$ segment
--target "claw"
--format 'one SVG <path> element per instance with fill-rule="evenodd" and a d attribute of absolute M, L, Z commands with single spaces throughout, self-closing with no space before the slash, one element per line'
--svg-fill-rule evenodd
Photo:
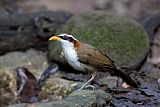
<path fill-rule="evenodd" d="M 95 87 L 92 85 L 88 85 L 83 88 L 88 89 L 92 88 L 91 89 L 91 90 L 95 90 Z"/>
<path fill-rule="evenodd" d="M 85 89 L 94 90 L 95 90 L 95 87 L 92 85 L 85 85 L 87 86 L 81 87 L 75 91 L 80 91 Z"/>

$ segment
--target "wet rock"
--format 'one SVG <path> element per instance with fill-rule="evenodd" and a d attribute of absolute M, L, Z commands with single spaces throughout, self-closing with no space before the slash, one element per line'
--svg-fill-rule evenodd
<path fill-rule="evenodd" d="M 119 87 L 114 87 L 116 88 L 112 88 L 109 92 L 115 94 L 122 93 L 126 93 L 132 91 L 130 89 Z"/>
<path fill-rule="evenodd" d="M 120 107 L 123 105 L 124 106 L 133 107 L 131 106 L 136 107 L 144 104 L 144 102 L 149 101 L 146 97 L 146 96 L 141 93 L 142 92 L 134 89 L 128 89 L 117 87 L 112 89 L 108 92 L 112 93 L 113 98 L 115 98 L 111 101 L 111 105 L 113 106 Z"/>
<path fill-rule="evenodd" d="M 158 101 L 153 101 L 144 105 L 146 106 L 144 107 L 158 107 L 160 105 L 160 101 L 156 102 Z"/>
<path fill-rule="evenodd" d="M 108 88 L 112 88 L 117 87 L 118 82 L 118 78 L 116 77 L 108 76 L 104 76 L 106 77 L 102 77 L 98 79 L 97 78 L 96 84 L 97 82 L 99 86 L 104 86 L 105 84 Z"/>
<path fill-rule="evenodd" d="M 121 99 L 117 100 L 115 98 L 112 102 L 111 106 L 118 107 L 139 107 L 139 106 L 135 104 L 130 101 L 128 101 Z"/>
<path fill-rule="evenodd" d="M 128 93 L 127 92 L 126 98 L 135 103 L 144 102 L 145 100 L 145 96 L 141 94 L 141 92 L 134 90 L 132 91 Z"/>
<path fill-rule="evenodd" d="M 160 76 L 160 69 L 153 65 L 152 63 L 147 62 L 142 66 L 141 70 L 143 78 L 143 80 L 149 83 L 157 83 L 158 80 Z"/>
<path fill-rule="evenodd" d="M 91 75 L 87 75 L 80 73 L 78 74 L 66 72 L 63 72 L 62 74 L 62 78 L 69 80 L 78 81 L 87 82 L 85 81 L 89 80 L 90 77 L 91 79 Z"/>
<path fill-rule="evenodd" d="M 126 89 L 122 88 L 124 89 L 118 87 L 114 89 L 112 89 L 108 92 L 112 93 L 113 99 L 111 102 L 111 105 L 118 107 L 124 106 L 133 107 L 131 106 L 136 107 L 149 105 L 156 106 L 158 103 L 159 105 L 160 90 L 159 90 L 157 85 L 153 84 L 144 83 L 137 89 Z"/>
<path fill-rule="evenodd" d="M 77 107 L 75 106 L 82 107 L 101 107 L 107 105 L 107 101 L 108 103 L 111 99 L 112 101 L 112 96 L 110 94 L 103 92 L 105 91 L 99 90 L 92 90 L 94 91 L 86 90 L 81 90 L 79 91 L 75 91 L 73 92 L 64 99 L 64 101 L 68 102 L 69 103 L 69 107 Z"/>
<path fill-rule="evenodd" d="M 135 68 L 139 67 L 139 65 L 146 56 L 148 52 L 149 48 L 149 41 L 147 36 L 143 28 L 134 21 L 128 18 L 124 17 L 118 15 L 108 14 L 105 12 L 100 11 L 94 12 L 96 11 L 92 12 L 88 12 L 73 16 L 72 18 L 67 21 L 67 23 L 56 33 L 66 33 L 68 32 L 73 35 L 79 40 L 82 42 L 90 44 L 103 51 L 120 66 L 127 66 L 127 67 L 135 69 Z M 56 44 L 52 42 L 49 45 L 50 55 L 50 59 L 53 60 L 57 61 L 61 63 L 66 63 L 64 59 L 61 56 L 61 49 L 60 49 L 58 44 L 54 45 Z"/>
<path fill-rule="evenodd" d="M 118 100 L 119 99 L 126 100 L 131 102 L 135 104 L 142 103 L 143 103 L 147 100 L 145 96 L 143 94 L 142 95 L 140 91 L 132 90 L 132 91 L 125 93 L 120 93 L 116 95 L 115 93 L 114 98 Z M 121 102 L 121 103 L 125 103 L 123 102 L 125 101 Z"/>
<path fill-rule="evenodd" d="M 139 90 L 145 95 L 147 96 L 148 100 L 149 101 L 143 104 L 148 107 L 151 106 L 157 106 L 158 105 L 159 107 L 160 103 L 160 91 L 157 85 L 155 84 L 150 84 L 144 83 L 146 84 L 143 84 Z"/>
<path fill-rule="evenodd" d="M 143 92 L 145 95 L 150 96 L 155 96 L 160 95 L 160 90 L 158 89 L 158 85 L 154 84 L 151 84 L 145 83 L 143 84 L 142 84 L 139 90 Z"/>

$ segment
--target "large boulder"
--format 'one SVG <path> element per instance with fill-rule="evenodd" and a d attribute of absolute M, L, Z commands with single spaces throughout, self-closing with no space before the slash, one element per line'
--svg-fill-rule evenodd
<path fill-rule="evenodd" d="M 66 33 L 74 35 L 76 38 L 82 42 L 93 45 L 94 46 L 99 49 L 104 51 L 109 57 L 115 61 L 118 65 L 136 69 L 142 61 L 146 56 L 149 49 L 149 44 L 148 40 L 147 35 L 141 26 L 131 19 L 117 15 L 112 14 L 101 11 L 94 11 L 92 12 L 88 12 L 73 16 L 72 18 L 67 21 L 67 22 L 62 28 L 57 31 L 57 34 L 62 33 Z M 66 63 L 64 59 L 60 56 L 61 49 L 57 46 L 60 46 L 52 41 L 49 46 L 50 54 L 49 52 L 51 60 L 58 61 L 56 62 Z"/>

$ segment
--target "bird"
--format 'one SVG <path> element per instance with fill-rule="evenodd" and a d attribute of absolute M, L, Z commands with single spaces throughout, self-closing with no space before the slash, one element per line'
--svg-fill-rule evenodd
<path fill-rule="evenodd" d="M 94 80 L 96 76 L 96 73 L 101 72 L 110 72 L 110 73 L 115 75 L 121 77 L 126 83 L 134 88 L 138 88 L 138 84 L 124 71 L 118 66 L 116 64 L 109 56 L 102 51 L 88 44 L 83 43 L 81 42 L 72 35 L 66 34 L 58 34 L 58 35 L 50 37 L 49 41 L 59 41 L 61 45 L 62 49 L 62 54 L 70 66 L 76 70 L 86 73 L 92 74 L 92 77 L 79 89 L 82 89 L 87 86 L 90 82 Z"/>

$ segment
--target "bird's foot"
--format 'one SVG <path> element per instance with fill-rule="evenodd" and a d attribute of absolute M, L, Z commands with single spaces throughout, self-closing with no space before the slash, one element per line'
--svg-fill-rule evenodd
<path fill-rule="evenodd" d="M 92 87 L 92 89 L 95 89 L 93 87 L 95 87 L 91 85 L 87 85 L 91 82 L 93 82 L 91 81 L 95 78 L 96 74 L 92 74 L 92 76 L 87 82 L 82 85 L 83 86 L 76 91 L 79 91 L 85 89 L 88 87 Z"/>
<path fill-rule="evenodd" d="M 84 89 L 95 90 L 95 87 L 92 85 L 88 85 L 84 87 Z"/>
<path fill-rule="evenodd" d="M 95 90 L 95 87 L 92 85 L 85 85 L 87 86 L 83 86 L 76 90 L 76 91 L 87 90 Z"/>

